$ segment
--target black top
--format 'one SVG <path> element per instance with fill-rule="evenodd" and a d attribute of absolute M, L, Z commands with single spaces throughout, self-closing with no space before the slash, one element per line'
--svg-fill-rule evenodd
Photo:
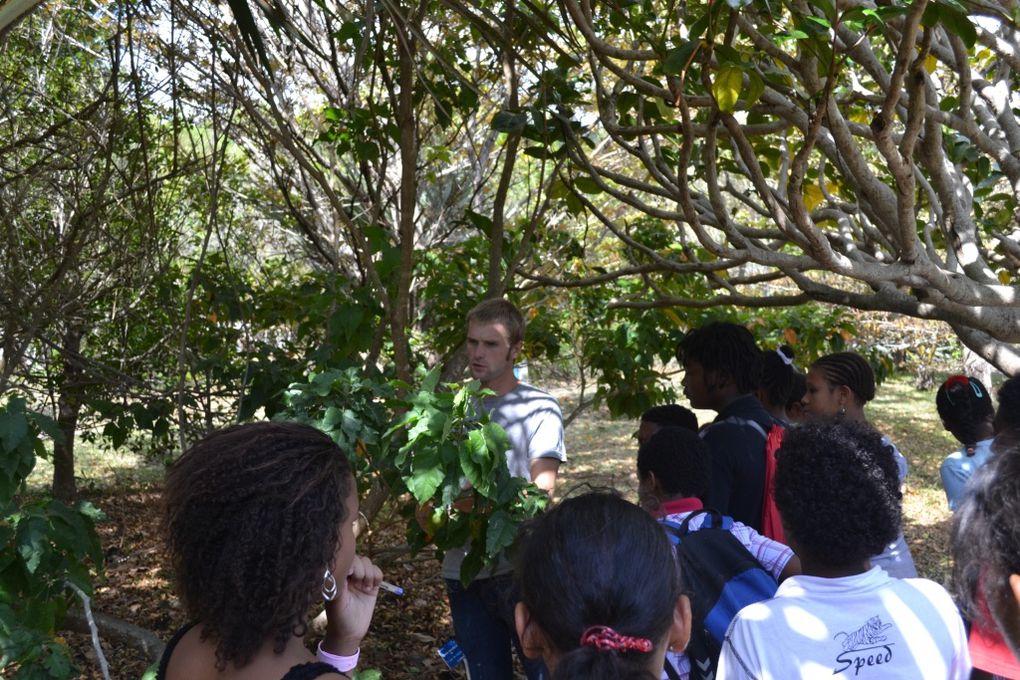
<path fill-rule="evenodd" d="M 712 473 L 709 493 L 704 504 L 760 532 L 762 527 L 762 508 L 765 472 L 765 446 L 767 434 L 773 423 L 772 417 L 755 397 L 748 395 L 736 399 L 719 412 L 715 420 L 701 431 L 701 435 L 711 451 Z"/>
<path fill-rule="evenodd" d="M 280 680 L 313 680 L 323 675 L 340 673 L 337 669 L 328 664 L 320 662 L 309 662 L 292 666 Z M 170 657 L 179 641 L 196 623 L 189 623 L 178 630 L 167 644 L 161 657 L 156 680 L 166 680 L 166 673 Z"/>

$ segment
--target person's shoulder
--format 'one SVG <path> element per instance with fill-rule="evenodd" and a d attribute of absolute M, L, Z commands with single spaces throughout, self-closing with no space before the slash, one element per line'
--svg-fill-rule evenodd
<path fill-rule="evenodd" d="M 558 399 L 555 396 L 548 392 L 530 384 L 522 382 L 503 398 L 510 398 L 516 402 L 554 406 L 558 411 L 559 407 Z"/>
<path fill-rule="evenodd" d="M 784 606 L 783 602 L 775 597 L 749 604 L 738 611 L 731 623 L 731 631 L 736 629 L 751 630 L 762 627 L 772 620 L 776 611 Z"/>
<path fill-rule="evenodd" d="M 918 592 L 931 600 L 946 602 L 955 607 L 952 597 L 945 587 L 939 583 L 932 580 L 920 577 L 911 577 L 909 578 L 894 578 L 890 579 L 892 586 L 901 590 L 906 589 Z"/>
<path fill-rule="evenodd" d="M 556 401 L 556 398 L 549 392 L 539 388 L 529 383 L 519 382 L 517 386 L 510 392 L 529 398 L 546 398 Z"/>

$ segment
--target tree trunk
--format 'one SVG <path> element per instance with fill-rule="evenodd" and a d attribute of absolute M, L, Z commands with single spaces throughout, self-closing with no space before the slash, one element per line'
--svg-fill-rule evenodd
<path fill-rule="evenodd" d="M 398 55 L 399 88 L 398 99 L 398 116 L 400 131 L 400 143 L 401 179 L 399 199 L 399 235 L 400 263 L 391 315 L 391 335 L 393 346 L 395 367 L 398 378 L 407 383 L 413 382 L 409 341 L 407 333 L 410 319 L 410 295 L 415 259 L 415 225 L 414 221 L 417 198 L 417 173 L 418 153 L 417 122 L 415 117 L 414 102 L 416 43 L 413 30 L 395 16 L 395 29 L 400 37 L 400 49 Z M 415 12 L 407 23 L 416 26 Z"/>
<path fill-rule="evenodd" d="M 76 429 L 82 402 L 83 372 L 80 357 L 81 342 L 83 331 L 81 327 L 73 323 L 66 329 L 63 351 L 63 365 L 57 404 L 57 424 L 64 440 L 54 442 L 53 459 L 54 468 L 52 486 L 52 495 L 61 500 L 69 502 L 76 499 L 77 494 L 74 470 L 74 450 Z"/>

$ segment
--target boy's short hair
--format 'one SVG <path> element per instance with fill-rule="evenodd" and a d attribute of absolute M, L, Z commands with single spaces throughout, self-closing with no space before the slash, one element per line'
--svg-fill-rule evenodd
<path fill-rule="evenodd" d="M 639 450 L 637 460 L 637 468 L 641 477 L 653 472 L 665 492 L 671 496 L 696 497 L 704 500 L 708 493 L 711 473 L 710 453 L 707 445 L 694 431 L 679 427 L 664 427 L 655 433 Z"/>
<path fill-rule="evenodd" d="M 661 427 L 678 427 L 688 429 L 695 432 L 699 430 L 697 417 L 690 409 L 678 404 L 665 404 L 652 407 L 642 413 L 640 421 L 652 423 Z"/>
<path fill-rule="evenodd" d="M 474 323 L 488 324 L 499 323 L 506 327 L 511 346 L 523 341 L 525 329 L 524 317 L 515 305 L 503 298 L 492 298 L 484 301 L 475 306 L 467 315 L 467 324 Z"/>
<path fill-rule="evenodd" d="M 881 435 L 867 424 L 836 418 L 807 423 L 786 430 L 782 444 L 776 454 L 777 463 L 774 491 L 775 501 L 787 533 L 796 543 L 803 555 L 827 567 L 840 568 L 856 564 L 880 553 L 899 534 L 901 518 L 901 497 L 898 471 L 892 448 L 883 441 Z"/>

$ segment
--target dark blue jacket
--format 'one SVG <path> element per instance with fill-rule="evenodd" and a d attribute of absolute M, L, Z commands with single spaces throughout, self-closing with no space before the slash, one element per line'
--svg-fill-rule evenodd
<path fill-rule="evenodd" d="M 712 463 L 712 477 L 705 505 L 714 509 L 761 532 L 761 526 L 765 468 L 765 445 L 767 433 L 774 423 L 772 417 L 755 397 L 749 395 L 737 398 L 721 411 L 713 422 L 701 430 L 700 435 L 710 448 Z"/>

